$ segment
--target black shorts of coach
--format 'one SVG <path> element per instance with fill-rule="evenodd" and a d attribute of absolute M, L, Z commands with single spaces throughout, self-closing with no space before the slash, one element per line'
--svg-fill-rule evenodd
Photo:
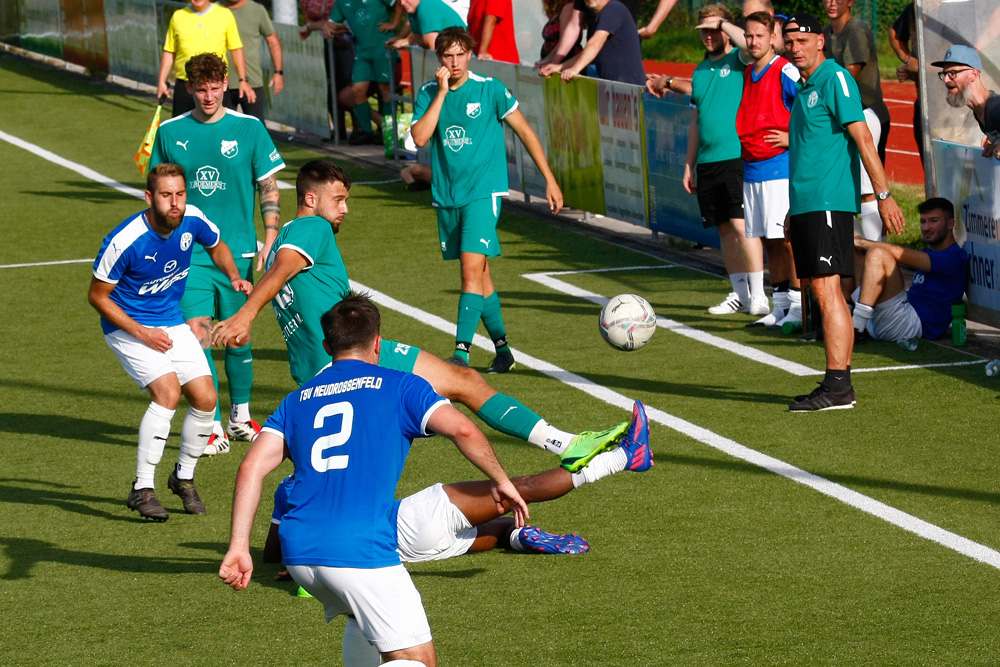
<path fill-rule="evenodd" d="M 835 211 L 815 211 L 790 216 L 790 238 L 797 275 L 801 278 L 807 278 L 835 274 L 842 276 L 854 276 L 854 213 Z"/>
<path fill-rule="evenodd" d="M 696 165 L 697 189 L 697 196 L 704 228 L 710 228 L 723 224 L 732 219 L 744 219 L 743 196 L 743 160 L 738 158 L 733 160 L 727 160 Z"/>

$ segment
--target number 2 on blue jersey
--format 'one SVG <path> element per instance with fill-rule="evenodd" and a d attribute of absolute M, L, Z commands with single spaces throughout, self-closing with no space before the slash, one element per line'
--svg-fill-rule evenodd
<path fill-rule="evenodd" d="M 311 450 L 311 464 L 314 469 L 321 473 L 333 470 L 339 470 L 347 468 L 349 460 L 349 455 L 338 455 L 324 456 L 327 450 L 344 445 L 349 440 L 352 433 L 354 416 L 354 409 L 352 404 L 348 402 L 339 402 L 323 406 L 316 414 L 314 420 L 313 429 L 321 429 L 327 418 L 342 416 L 341 428 L 338 432 L 320 437 L 314 441 Z"/>

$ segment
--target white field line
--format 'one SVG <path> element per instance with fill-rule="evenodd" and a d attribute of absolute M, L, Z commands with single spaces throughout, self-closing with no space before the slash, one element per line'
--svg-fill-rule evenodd
<path fill-rule="evenodd" d="M 92 259 L 74 259 L 72 260 L 51 261 L 43 262 L 28 263 L 16 264 L 0 265 L 0 269 L 20 268 L 29 267 L 46 266 L 68 264 L 87 263 L 91 264 L 95 261 Z"/>
<path fill-rule="evenodd" d="M 653 421 L 731 456 L 801 484 L 877 518 L 985 564 L 1000 569 L 1000 552 L 956 534 L 848 488 L 740 444 L 704 428 L 647 405 L 647 416 Z M 520 365 L 533 369 L 602 401 L 627 411 L 631 409 L 633 401 L 626 396 L 516 349 L 512 348 Z M 405 315 L 451 336 L 455 335 L 456 326 L 442 318 L 409 305 L 355 281 L 351 281 L 351 289 L 369 293 L 374 301 L 384 307 Z M 473 342 L 478 347 L 488 351 L 492 350 L 492 342 L 478 333 Z"/>
<path fill-rule="evenodd" d="M 943 529 L 864 495 L 761 453 L 655 408 L 650 408 L 648 414 L 654 421 L 728 454 L 810 487 L 826 495 L 906 530 L 995 568 L 1000 569 L 1000 552 Z M 632 401 L 623 395 L 541 360 L 516 350 L 520 363 L 626 411 L 630 409 Z M 410 306 L 352 280 L 352 289 L 368 291 L 377 303 L 429 325 L 451 336 L 455 336 L 455 325 L 439 317 Z M 72 165 L 81 169 L 76 172 L 112 187 L 117 184 L 135 196 L 135 190 L 33 145 L 0 132 L 0 138 L 33 152 L 64 166 L 73 169 Z M 473 343 L 482 349 L 490 350 L 493 344 L 484 336 L 477 334 Z"/>
<path fill-rule="evenodd" d="M 657 316 L 657 325 L 661 327 L 690 338 L 734 353 L 745 358 L 775 367 L 800 377 L 822 375 L 824 371 L 818 371 L 806 366 L 792 362 L 745 345 L 739 344 L 663 317 Z M 672 264 L 603 268 L 599 269 L 558 271 L 529 274 L 522 274 L 523 277 L 562 293 L 584 299 L 603 307 L 609 301 L 607 297 L 585 290 L 553 277 L 559 275 L 673 268 L 677 266 Z M 852 373 L 875 372 L 971 365 L 986 363 L 985 358 L 971 361 L 934 363 L 921 365 L 903 365 L 856 369 L 852 369 Z"/>
<path fill-rule="evenodd" d="M 145 198 L 144 191 L 128 186 L 101 174 L 87 167 L 66 159 L 36 145 L 0 131 L 0 139 L 30 152 L 37 156 L 66 168 L 80 175 L 128 195 L 141 199 Z"/>

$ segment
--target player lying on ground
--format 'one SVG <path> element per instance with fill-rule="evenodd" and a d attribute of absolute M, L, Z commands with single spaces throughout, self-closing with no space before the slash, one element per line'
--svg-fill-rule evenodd
<path fill-rule="evenodd" d="M 209 368 L 196 338 L 184 321 L 179 304 L 183 293 L 195 244 L 201 245 L 235 291 L 250 293 L 253 284 L 241 278 L 227 245 L 221 239 L 219 229 L 195 206 L 188 206 L 185 173 L 180 164 L 160 163 L 149 171 L 145 196 L 149 209 L 128 218 L 105 237 L 94 265 L 88 301 L 100 314 L 106 341 L 132 379 L 150 394 L 151 402 L 139 426 L 136 479 L 126 501 L 129 508 L 154 521 L 165 521 L 170 517 L 154 493 L 155 467 L 161 460 L 173 417 L 182 392 L 191 405 L 181 427 L 181 445 L 177 466 L 168 479 L 168 488 L 182 499 L 185 511 L 194 515 L 206 512 L 193 483 L 194 469 L 212 431 L 216 396 Z"/>
<path fill-rule="evenodd" d="M 517 527 L 514 518 L 501 515 L 491 495 L 491 484 L 487 481 L 470 481 L 451 484 L 436 484 L 395 503 L 393 515 L 397 534 L 397 550 L 403 563 L 446 559 L 464 554 L 508 547 L 514 551 L 543 554 L 575 554 L 589 551 L 589 545 L 585 539 L 576 535 L 556 535 L 532 526 Z M 634 403 L 634 419 L 618 448 L 600 454 L 576 474 L 557 467 L 535 475 L 519 477 L 512 480 L 521 497 L 529 504 L 557 499 L 581 486 L 622 471 L 644 472 L 653 466 L 653 454 L 649 446 L 648 422 L 642 403 Z M 364 637 L 355 618 L 349 617 L 344 633 L 343 660 L 347 667 L 379 664 L 379 653 Z M 295 483 L 291 474 L 279 486 L 275 493 L 271 525 L 263 551 L 263 561 L 281 562 L 281 549 L 278 532 L 281 521 L 288 508 L 288 494 Z M 278 579 L 291 578 L 285 570 L 277 575 Z"/>
<path fill-rule="evenodd" d="M 490 496 L 500 512 L 512 511 L 519 526 L 529 517 L 528 507 L 510 480 L 482 432 L 420 377 L 377 366 L 381 344 L 379 311 L 369 299 L 351 293 L 322 316 L 323 342 L 334 363 L 285 399 L 267 421 L 240 466 L 235 486 L 230 545 L 219 571 L 220 578 L 237 591 L 246 588 L 253 573 L 249 541 L 264 478 L 287 458 L 293 460 L 296 483 L 289 494 L 289 509 L 280 528 L 281 549 L 290 573 L 300 585 L 323 603 L 328 621 L 342 614 L 354 614 L 364 634 L 386 660 L 416 660 L 432 667 L 437 663 L 430 630 L 419 596 L 395 549 L 397 539 L 389 517 L 394 505 L 394 493 L 413 440 L 438 434 L 452 440 L 461 453 L 490 480 Z"/>
<path fill-rule="evenodd" d="M 272 247 L 267 263 L 268 268 L 245 305 L 233 316 L 217 324 L 213 331 L 213 342 L 218 345 L 239 344 L 249 337 L 252 322 L 263 307 L 271 300 L 286 343 L 292 376 L 301 385 L 330 363 L 330 355 L 324 351 L 320 319 L 322 314 L 351 291 L 348 275 L 335 238 L 348 212 L 347 203 L 351 181 L 345 171 L 330 161 L 314 160 L 304 165 L 298 173 L 296 185 L 298 201 L 297 218 L 284 225 Z M 614 446 L 628 427 L 628 421 L 601 432 L 585 432 L 575 435 L 555 428 L 514 398 L 497 392 L 474 370 L 453 365 L 415 347 L 383 339 L 379 362 L 381 366 L 415 374 L 427 380 L 437 393 L 470 408 L 490 427 L 558 455 L 566 468 L 572 472 L 580 469 L 595 455 Z"/>

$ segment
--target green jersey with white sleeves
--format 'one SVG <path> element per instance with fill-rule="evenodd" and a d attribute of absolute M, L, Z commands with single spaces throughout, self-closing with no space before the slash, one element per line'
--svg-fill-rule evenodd
<path fill-rule="evenodd" d="M 267 259 L 267 268 L 271 267 L 278 251 L 285 248 L 296 251 L 307 260 L 307 266 L 289 281 L 272 300 L 272 305 L 287 346 L 289 366 L 294 380 L 300 385 L 310 379 L 332 360 L 321 345 L 324 338 L 320 323 L 320 317 L 350 292 L 350 286 L 347 271 L 338 247 L 331 223 L 319 216 L 306 216 L 289 221 L 280 231 Z"/>
<path fill-rule="evenodd" d="M 429 142 L 432 167 L 432 196 L 435 203 L 443 207 L 460 207 L 479 199 L 508 194 L 508 183 L 503 120 L 518 108 L 518 102 L 502 82 L 470 71 L 467 80 L 459 88 L 449 91 L 444 100 L 437 126 Z M 434 80 L 423 85 L 417 96 L 413 117 L 414 123 L 423 116 L 438 93 L 438 82 Z"/>
<path fill-rule="evenodd" d="M 226 114 L 214 123 L 198 122 L 190 112 L 163 122 L 158 129 L 151 156 L 150 167 L 166 162 L 175 163 L 183 167 L 186 175 L 188 203 L 197 206 L 221 231 L 222 239 L 230 248 L 235 258 L 252 258 L 258 250 L 254 219 L 255 183 L 277 172 L 285 166 L 281 157 L 263 124 L 257 118 L 228 110 Z M 192 264 L 214 266 L 207 254 L 199 246 L 192 257 Z"/>

